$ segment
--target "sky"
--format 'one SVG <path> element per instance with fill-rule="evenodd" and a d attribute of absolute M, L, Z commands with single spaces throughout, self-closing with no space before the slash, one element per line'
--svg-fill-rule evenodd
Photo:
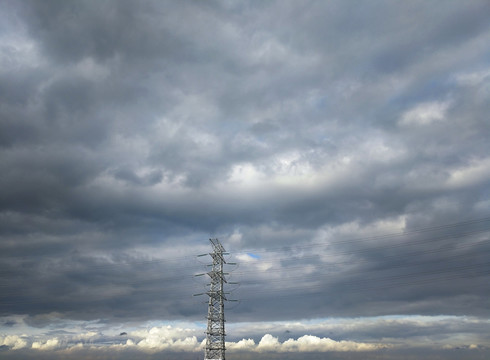
<path fill-rule="evenodd" d="M 255 1 L 3 0 L 0 5 L 0 359 L 201 359 L 207 311 L 205 296 L 192 296 L 206 291 L 206 273 L 211 247 L 208 238 L 218 238 L 228 252 L 228 299 L 226 306 L 228 359 L 488 359 L 490 355 L 490 67 L 489 1 L 350 1 Z"/>

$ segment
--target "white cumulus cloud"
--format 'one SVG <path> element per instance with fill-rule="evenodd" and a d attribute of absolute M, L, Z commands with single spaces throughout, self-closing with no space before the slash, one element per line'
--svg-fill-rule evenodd
<path fill-rule="evenodd" d="M 52 350 L 60 347 L 61 343 L 58 338 L 51 338 L 53 339 L 49 339 L 45 342 L 33 342 L 32 345 L 32 349 L 43 350 Z"/>
<path fill-rule="evenodd" d="M 194 331 L 195 330 L 178 328 L 170 326 L 166 326 L 162 327 L 154 327 L 149 330 L 138 331 L 131 333 L 131 336 L 135 336 L 141 339 L 136 344 L 137 347 L 143 350 L 153 351 L 157 351 L 165 349 L 169 349 L 175 351 L 197 351 L 200 347 L 197 337 L 193 335 Z M 133 346 L 133 341 L 128 340 L 127 345 Z"/>
<path fill-rule="evenodd" d="M 14 350 L 21 349 L 27 346 L 27 341 L 20 336 L 16 335 L 8 335 L 4 337 L 0 336 L 0 345 L 4 345 Z"/>
<path fill-rule="evenodd" d="M 388 345 L 375 343 L 366 343 L 342 340 L 343 341 L 336 341 L 329 338 L 322 338 L 310 335 L 304 335 L 297 339 L 289 339 L 281 343 L 277 338 L 270 334 L 265 334 L 257 345 L 252 339 L 243 339 L 235 343 L 231 342 L 227 343 L 227 349 L 231 351 L 243 351 L 266 352 L 316 352 L 339 351 L 373 351 L 379 349 L 388 347 Z"/>

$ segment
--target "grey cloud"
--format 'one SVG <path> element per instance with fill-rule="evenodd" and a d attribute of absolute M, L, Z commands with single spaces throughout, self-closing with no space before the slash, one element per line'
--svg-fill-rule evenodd
<path fill-rule="evenodd" d="M 129 169 L 123 169 L 116 170 L 115 174 L 115 178 L 122 180 L 134 185 L 144 185 L 149 186 L 154 185 L 160 182 L 163 178 L 162 172 L 158 170 L 154 170 L 148 174 L 143 176 L 139 176 L 133 172 Z"/>
<path fill-rule="evenodd" d="M 3 4 L 9 20 L 1 23 L 0 118 L 0 236 L 2 293 L 0 299 L 2 314 L 27 314 L 34 321 L 54 312 L 62 319 L 147 321 L 153 318 L 201 320 L 206 308 L 190 295 L 195 292 L 192 275 L 203 270 L 191 255 L 207 251 L 206 238 L 218 235 L 236 256 L 255 252 L 263 257 L 256 263 L 243 263 L 233 274 L 243 285 L 233 293 L 244 301 L 230 313 L 231 321 L 298 319 L 332 316 L 450 314 L 488 317 L 487 297 L 489 184 L 488 167 L 488 59 L 483 46 L 489 34 L 486 2 L 387 3 L 383 2 L 273 2 L 257 4 L 217 2 L 42 2 L 28 2 Z M 407 231 L 403 237 L 370 238 L 393 232 Z"/>
<path fill-rule="evenodd" d="M 156 22 L 151 19 L 156 13 L 164 17 L 168 14 L 150 2 L 136 8 L 132 2 L 92 2 L 80 4 L 53 1 L 44 4 L 32 2 L 25 6 L 25 12 L 29 18 L 29 29 L 44 45 L 46 53 L 58 61 L 65 62 L 73 61 L 88 56 L 93 56 L 103 61 L 118 55 L 126 56 L 151 57 L 161 55 L 174 56 L 177 47 L 183 45 L 183 41 L 176 41 L 175 34 L 162 27 L 168 22 Z M 155 41 L 160 46 L 151 46 Z M 139 30 L 134 31 L 137 25 Z"/>

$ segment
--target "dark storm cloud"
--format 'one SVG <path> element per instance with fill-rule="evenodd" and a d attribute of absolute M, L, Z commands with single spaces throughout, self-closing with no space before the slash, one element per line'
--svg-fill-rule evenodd
<path fill-rule="evenodd" d="M 217 235 L 242 263 L 232 275 L 243 284 L 233 295 L 243 300 L 231 315 L 235 321 L 299 319 L 327 316 L 430 315 L 446 314 L 488 316 L 488 231 L 490 164 L 488 155 L 489 113 L 488 2 L 454 2 L 269 2 L 260 4 L 217 2 L 10 1 L 2 5 L 0 92 L 0 188 L 1 314 L 27 314 L 29 326 L 47 327 L 54 318 L 113 321 L 163 319 L 201 319 L 206 308 L 191 296 L 203 288 L 192 276 L 205 270 L 190 255 L 209 251 L 205 238 Z M 388 237 L 380 235 L 402 231 L 406 234 Z"/>

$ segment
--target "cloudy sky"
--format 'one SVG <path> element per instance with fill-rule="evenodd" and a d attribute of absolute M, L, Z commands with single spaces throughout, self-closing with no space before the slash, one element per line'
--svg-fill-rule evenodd
<path fill-rule="evenodd" d="M 229 359 L 402 359 L 484 359 L 490 355 L 490 34 L 489 1 L 150 1 L 51 1 L 5 0 L 0 7 L 0 359 L 94 359 L 139 357 L 195 360 L 202 357 L 206 310 L 205 297 L 192 296 L 206 290 L 206 278 L 193 276 L 206 271 L 207 258 L 195 256 L 210 251 L 209 237 L 218 237 L 230 254 L 230 286 L 226 310 Z"/>

